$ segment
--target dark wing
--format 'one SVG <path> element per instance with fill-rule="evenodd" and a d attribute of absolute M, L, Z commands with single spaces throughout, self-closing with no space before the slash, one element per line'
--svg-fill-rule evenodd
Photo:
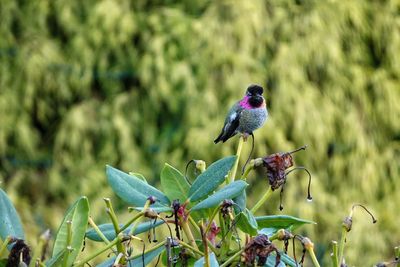
<path fill-rule="evenodd" d="M 234 111 L 233 112 L 234 108 L 232 108 L 231 111 L 225 121 L 225 123 L 222 129 L 220 134 L 214 141 L 214 143 L 217 143 L 221 141 L 224 142 L 236 134 L 236 131 L 239 126 L 240 117 L 242 109 L 241 109 Z"/>

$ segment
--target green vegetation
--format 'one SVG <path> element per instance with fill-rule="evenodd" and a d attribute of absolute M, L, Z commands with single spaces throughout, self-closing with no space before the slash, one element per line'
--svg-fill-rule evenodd
<path fill-rule="evenodd" d="M 325 266 L 330 264 L 330 243 L 332 239 L 339 241 L 341 220 L 353 203 L 366 204 L 380 221 L 373 227 L 366 215 L 356 214 L 353 230 L 349 233 L 345 251 L 347 262 L 359 266 L 370 265 L 392 256 L 392 247 L 398 244 L 400 233 L 398 221 L 400 163 L 400 67 L 399 2 L 394 0 L 378 1 L 355 0 L 351 1 L 210 1 L 204 0 L 182 1 L 110 1 L 33 1 L 23 2 L 2 0 L 0 11 L 0 169 L 1 187 L 9 194 L 22 218 L 28 243 L 33 244 L 40 232 L 48 227 L 55 231 L 62 220 L 65 209 L 83 194 L 90 198 L 91 216 L 105 220 L 102 197 L 113 197 L 104 174 L 104 165 L 109 164 L 127 172 L 132 170 L 143 174 L 152 185 L 160 182 L 159 175 L 166 161 L 181 171 L 190 158 L 203 159 L 209 164 L 217 159 L 235 153 L 237 139 L 215 146 L 212 141 L 220 129 L 227 108 L 242 95 L 250 82 L 265 85 L 270 118 L 264 127 L 255 133 L 256 147 L 253 155 L 264 156 L 276 151 L 285 151 L 307 144 L 308 152 L 297 156 L 297 165 L 307 165 L 313 176 L 312 188 L 314 200 L 311 204 L 304 201 L 305 177 L 289 179 L 283 199 L 284 213 L 318 222 L 317 226 L 307 226 L 301 229 L 314 241 L 317 256 Z M 253 207 L 268 186 L 265 171 L 249 174 L 248 207 Z M 273 194 L 257 215 L 278 214 L 278 194 Z M 122 202 L 114 198 L 115 209 L 122 210 Z M 248 155 L 250 145 L 246 143 L 242 155 Z"/>

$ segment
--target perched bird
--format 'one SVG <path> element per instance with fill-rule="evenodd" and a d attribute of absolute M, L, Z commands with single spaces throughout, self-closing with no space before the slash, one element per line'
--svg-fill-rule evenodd
<path fill-rule="evenodd" d="M 268 113 L 264 97 L 262 96 L 263 92 L 263 88 L 258 85 L 251 85 L 247 88 L 245 96 L 241 100 L 234 104 L 229 111 L 227 116 L 223 127 L 220 134 L 214 141 L 215 144 L 221 141 L 224 142 L 238 133 L 242 133 L 246 139 L 248 135 L 253 135 L 253 131 L 261 127 L 265 122 L 268 117 Z"/>

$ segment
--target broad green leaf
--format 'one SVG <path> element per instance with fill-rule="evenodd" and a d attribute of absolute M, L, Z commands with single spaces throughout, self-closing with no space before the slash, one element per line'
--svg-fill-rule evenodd
<path fill-rule="evenodd" d="M 141 180 L 146 183 L 148 183 L 147 180 L 142 174 L 133 172 L 129 172 L 128 174 L 137 178 Z"/>
<path fill-rule="evenodd" d="M 164 167 L 161 172 L 161 185 L 165 194 L 169 199 L 171 201 L 176 200 L 174 199 L 179 199 L 182 204 L 187 198 L 188 193 L 190 188 L 189 184 L 181 173 L 176 169 L 170 165 L 166 163 Z"/>
<path fill-rule="evenodd" d="M 171 265 L 175 267 L 181 267 L 194 266 L 194 264 L 196 261 L 196 259 L 187 255 L 188 256 L 185 260 L 185 264 L 181 264 L 183 263 L 181 259 L 179 259 L 175 262 L 174 260 L 174 263 L 170 264 Z M 172 247 L 170 251 L 170 257 L 179 256 L 182 250 L 186 250 L 185 249 L 184 247 L 176 246 L 174 247 Z M 168 266 L 167 255 L 167 251 L 165 250 L 161 253 L 160 266 Z"/>
<path fill-rule="evenodd" d="M 142 223 L 138 224 L 138 225 L 134 232 L 134 236 L 144 232 L 149 231 L 148 230 L 159 226 L 165 222 L 161 221 L 157 221 L 154 225 L 154 222 L 152 221 Z M 108 223 L 107 224 L 103 224 L 98 226 L 100 230 L 105 236 L 108 240 L 112 240 L 116 238 L 115 231 L 113 225 L 114 224 Z M 98 242 L 104 242 L 93 228 L 90 228 L 86 233 L 86 237 L 91 240 Z M 123 231 L 126 234 L 128 234 L 132 226 L 129 227 Z"/>
<path fill-rule="evenodd" d="M 204 172 L 197 177 L 190 188 L 189 193 L 189 197 L 191 201 L 197 201 L 203 198 L 218 187 L 224 180 L 229 171 L 232 167 L 236 159 L 236 156 L 230 156 L 219 160 L 210 165 Z"/>
<path fill-rule="evenodd" d="M 296 264 L 296 263 L 294 259 L 293 259 L 282 251 L 280 253 L 281 257 L 281 261 L 285 263 L 285 264 L 290 266 L 291 267 L 297 267 L 300 265 Z"/>
<path fill-rule="evenodd" d="M 143 255 L 138 255 L 134 257 L 128 261 L 128 267 L 135 267 L 142 266 L 146 266 L 161 253 L 165 250 L 165 246 L 162 246 L 154 250 L 144 254 L 144 257 L 141 256 Z"/>
<path fill-rule="evenodd" d="M 24 239 L 24 234 L 21 222 L 17 212 L 12 203 L 5 192 L 0 188 L 0 237 L 3 241 L 8 236 L 17 237 L 15 238 Z"/>
<path fill-rule="evenodd" d="M 0 262 L 0 267 L 6 267 L 8 260 L 9 259 L 1 259 Z"/>
<path fill-rule="evenodd" d="M 112 257 L 104 261 L 99 264 L 96 265 L 96 267 L 111 267 L 113 264 L 116 258 L 117 257 Z M 142 267 L 142 265 L 139 266 Z"/>
<path fill-rule="evenodd" d="M 193 211 L 213 207 L 219 204 L 224 200 L 227 199 L 231 199 L 239 195 L 248 185 L 247 183 L 242 180 L 238 180 L 231 183 L 221 189 L 212 195 L 195 205 L 191 210 Z"/>
<path fill-rule="evenodd" d="M 240 213 L 240 212 L 245 210 L 246 208 L 246 200 L 247 202 L 246 190 L 242 190 L 244 191 L 232 200 L 238 205 L 233 206 L 236 213 Z"/>
<path fill-rule="evenodd" d="M 305 224 L 316 224 L 315 222 L 286 215 L 270 215 L 268 216 L 262 216 L 256 217 L 256 220 L 260 229 L 263 228 L 268 228 L 289 229 L 293 230 Z"/>
<path fill-rule="evenodd" d="M 157 207 L 151 206 L 151 208 L 152 210 L 158 213 L 165 212 L 169 212 L 171 211 L 172 213 L 172 208 L 169 206 L 161 206 L 161 205 Z M 135 207 L 137 208 L 133 208 L 138 211 L 142 211 L 145 209 L 142 207 Z"/>
<path fill-rule="evenodd" d="M 64 249 L 60 251 L 46 262 L 46 266 L 49 267 L 57 267 L 62 265 L 64 255 L 67 251 L 67 249 L 65 247 Z"/>
<path fill-rule="evenodd" d="M 244 232 L 249 234 L 253 236 L 257 235 L 257 231 L 258 227 L 257 221 L 255 219 L 254 215 L 247 209 L 244 210 L 237 215 L 235 219 L 237 227 L 243 231 Z"/>
<path fill-rule="evenodd" d="M 54 257 L 68 246 L 67 241 L 67 221 L 71 221 L 72 234 L 70 246 L 72 247 L 73 251 L 69 253 L 68 260 L 68 265 L 71 266 L 81 249 L 85 235 L 86 230 L 88 222 L 89 214 L 89 205 L 87 197 L 81 197 L 69 208 L 58 230 L 55 241 L 53 249 L 52 257 Z"/>
<path fill-rule="evenodd" d="M 271 237 L 274 234 L 279 230 L 283 228 L 275 228 L 271 227 L 273 228 L 263 228 L 258 231 L 258 234 L 263 234 L 269 236 L 267 237 Z"/>
<path fill-rule="evenodd" d="M 108 181 L 112 188 L 115 193 L 122 199 L 128 203 L 132 205 L 140 207 L 144 205 L 146 201 L 149 196 L 153 196 L 157 198 L 157 202 L 152 206 L 156 207 L 163 206 L 159 203 L 169 206 L 170 202 L 169 200 L 162 192 L 136 177 L 123 172 L 117 169 L 107 165 L 106 170 Z"/>
<path fill-rule="evenodd" d="M 276 265 L 276 255 L 273 253 L 272 253 L 268 256 L 266 264 L 265 263 L 264 267 L 276 267 L 274 266 L 280 267 L 284 267 L 286 266 L 283 261 L 281 257 L 281 259 L 278 265 Z M 282 258 L 282 255 L 281 256 Z"/>
<path fill-rule="evenodd" d="M 218 267 L 219 265 L 219 264 L 214 253 L 211 252 L 209 255 L 209 262 L 210 267 Z M 202 257 L 194 263 L 194 267 L 203 267 L 205 263 L 205 259 L 206 258 Z"/>

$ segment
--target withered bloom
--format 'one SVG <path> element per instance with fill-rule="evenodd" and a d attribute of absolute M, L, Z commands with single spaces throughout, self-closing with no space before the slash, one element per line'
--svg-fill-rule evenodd
<path fill-rule="evenodd" d="M 31 258 L 30 253 L 30 249 L 27 244 L 25 244 L 24 240 L 20 239 L 17 239 L 10 252 L 8 257 L 6 266 L 8 267 L 12 267 L 19 266 L 20 262 L 27 264 L 25 265 L 29 265 Z"/>
<path fill-rule="evenodd" d="M 216 237 L 221 230 L 214 221 L 212 221 L 209 232 L 207 234 L 207 239 L 215 246 Z"/>
<path fill-rule="evenodd" d="M 307 169 L 301 166 L 290 169 L 288 169 L 294 166 L 294 162 L 292 154 L 301 150 L 305 150 L 307 146 L 304 146 L 290 152 L 279 152 L 262 158 L 263 165 L 267 170 L 267 176 L 272 190 L 275 190 L 281 187 L 281 200 L 282 198 L 283 190 L 285 185 L 288 174 L 295 170 L 303 170 L 307 172 L 309 176 L 308 193 L 307 199 L 312 200 L 310 192 L 311 179 L 311 175 Z M 284 209 L 283 208 L 282 203 L 280 206 L 280 210 Z"/>
<path fill-rule="evenodd" d="M 286 169 L 287 169 L 293 166 L 293 159 L 291 153 L 286 153 L 281 152 L 266 156 L 263 160 L 263 165 L 267 170 L 267 176 L 272 189 L 275 190 L 285 183 L 286 177 Z"/>
<path fill-rule="evenodd" d="M 258 235 L 247 244 L 242 255 L 242 259 L 246 266 L 254 266 L 255 261 L 257 260 L 257 266 L 264 266 L 270 253 L 274 251 L 276 252 L 276 261 L 275 266 L 278 266 L 280 262 L 280 254 L 278 250 L 274 244 L 270 241 L 267 235 L 262 234 Z"/>

